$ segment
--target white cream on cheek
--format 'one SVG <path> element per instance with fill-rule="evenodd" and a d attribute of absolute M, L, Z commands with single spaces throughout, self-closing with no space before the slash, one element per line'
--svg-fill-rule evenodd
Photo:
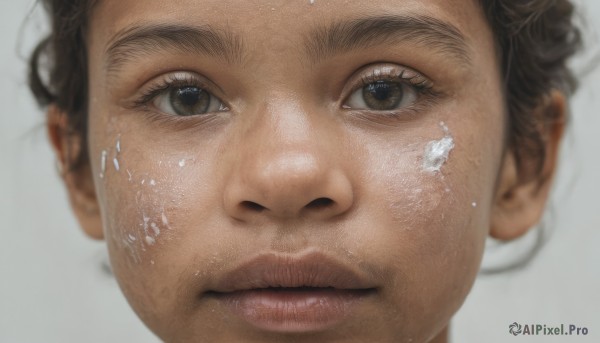
<path fill-rule="evenodd" d="M 106 176 L 107 162 L 109 153 L 109 149 L 104 149 L 106 150 L 102 150 L 100 160 L 100 171 L 99 176 L 102 180 Z M 121 146 L 120 135 L 116 142 L 114 152 L 114 156 L 112 162 L 114 168 L 118 173 L 120 170 L 120 164 L 118 158 L 121 151 Z"/>
<path fill-rule="evenodd" d="M 427 143 L 424 150 L 422 161 L 422 167 L 423 171 L 431 173 L 440 173 L 443 166 L 448 160 L 451 152 L 455 147 L 454 139 L 452 136 L 448 127 L 444 122 L 440 122 L 440 126 L 445 134 L 445 136 L 438 140 L 433 140 Z M 474 208 L 477 208 L 477 202 L 473 201 L 470 205 Z M 451 191 L 446 185 L 445 192 L 448 193 Z M 444 181 L 444 176 L 442 173 L 441 177 Z"/>
<path fill-rule="evenodd" d="M 119 172 L 120 170 L 120 164 L 118 158 L 121 151 L 121 145 L 120 136 L 117 140 L 115 147 L 115 155 L 113 159 L 113 164 L 116 171 Z"/>
<path fill-rule="evenodd" d="M 451 156 L 451 152 L 456 147 L 448 126 L 443 122 L 439 122 L 443 135 L 440 139 L 415 141 L 401 148 L 393 147 L 394 153 L 384 160 L 380 161 L 374 160 L 374 163 L 382 163 L 385 168 L 382 180 L 390 180 L 386 186 L 386 198 L 387 206 L 397 227 L 404 230 L 411 230 L 425 228 L 433 230 L 437 227 L 432 221 L 440 222 L 446 220 L 448 209 L 452 207 L 457 195 L 452 192 L 452 180 L 447 180 L 444 173 L 444 167 Z M 381 155 L 381 151 L 372 151 L 369 155 L 376 156 Z"/>
<path fill-rule="evenodd" d="M 118 159 L 116 158 L 117 157 L 113 158 L 113 163 L 116 171 L 119 171 L 120 169 L 120 167 Z"/>
<path fill-rule="evenodd" d="M 439 172 L 442 167 L 448 159 L 450 152 L 455 148 L 454 140 L 450 133 L 448 128 L 444 122 L 441 122 L 440 125 L 444 131 L 445 136 L 439 140 L 430 141 L 425 148 L 423 156 L 423 170 L 427 172 Z"/>
<path fill-rule="evenodd" d="M 149 249 L 161 244 L 161 237 L 168 240 L 171 235 L 172 228 L 167 213 L 166 209 L 174 206 L 175 197 L 170 194 L 167 179 L 153 177 L 147 172 L 137 172 L 132 165 L 128 165 L 126 146 L 122 146 L 120 134 L 113 148 L 105 149 L 101 151 L 101 170 L 100 175 L 102 182 L 104 199 L 108 212 L 106 220 L 107 230 L 107 237 L 120 249 L 128 252 L 132 262 L 136 264 L 144 262 L 143 257 Z M 183 167 L 176 161 L 164 164 L 160 160 L 153 168 L 153 173 L 166 174 L 157 170 L 166 168 L 179 169 Z M 109 155 L 113 157 L 114 173 L 107 169 L 106 161 Z M 161 188 L 160 179 L 164 182 L 165 186 Z M 120 169 L 124 169 L 126 173 L 121 174 Z M 154 260 L 150 260 L 151 264 L 154 265 Z M 131 216 L 132 212 L 138 215 Z"/>
<path fill-rule="evenodd" d="M 438 123 L 446 135 L 439 140 L 430 141 L 425 147 L 423 157 L 423 170 L 432 173 L 439 173 L 441 169 L 448 159 L 451 152 L 455 147 L 454 139 L 452 136 L 448 127 L 444 122 Z M 470 207 L 477 208 L 477 202 L 473 201 Z M 448 194 L 450 192 L 450 188 L 446 187 L 445 190 Z M 443 181 L 444 177 L 445 176 L 441 175 Z"/>
<path fill-rule="evenodd" d="M 100 174 L 106 178 L 103 183 L 107 189 L 114 188 L 108 192 L 113 195 L 108 201 L 115 201 L 121 204 L 109 214 L 109 231 L 116 243 L 124 250 L 128 251 L 133 261 L 137 263 L 143 262 L 144 252 L 160 244 L 164 234 L 172 229 L 165 210 L 174 192 L 172 188 L 176 181 L 152 176 L 153 175 L 176 175 L 176 170 L 181 170 L 193 159 L 179 158 L 164 162 L 159 160 L 150 167 L 152 173 L 136 171 L 133 165 L 125 159 L 127 145 L 122 146 L 120 134 L 112 148 L 101 151 L 101 158 L 104 171 Z M 390 208 L 396 219 L 406 223 L 402 227 L 407 229 L 420 227 L 419 221 L 424 218 L 429 218 L 444 198 L 452 198 L 451 191 L 447 185 L 441 172 L 454 147 L 454 140 L 448 128 L 444 123 L 440 123 L 445 136 L 439 140 L 411 144 L 402 150 L 398 150 L 383 168 L 394 174 L 390 179 L 398 180 L 394 185 L 389 186 Z M 116 161 L 113 173 L 106 177 L 106 159 L 109 154 Z M 127 193 L 122 190 L 127 183 L 130 193 L 135 194 L 135 201 L 125 199 L 115 200 Z M 169 168 L 167 174 L 158 170 Z M 119 173 L 119 169 L 124 169 L 127 173 Z M 370 156 L 378 156 L 379 152 Z M 137 212 L 137 216 L 130 215 Z"/>
<path fill-rule="evenodd" d="M 106 150 L 102 150 L 101 154 L 100 163 L 100 168 L 101 170 L 99 174 L 99 176 L 102 180 L 104 178 L 106 171 L 106 164 L 107 156 L 108 154 Z"/>

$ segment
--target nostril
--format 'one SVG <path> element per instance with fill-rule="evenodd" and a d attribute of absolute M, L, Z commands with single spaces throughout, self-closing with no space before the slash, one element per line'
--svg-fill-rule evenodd
<path fill-rule="evenodd" d="M 239 205 L 245 208 L 253 211 L 260 212 L 266 209 L 265 207 L 257 203 L 250 201 L 244 201 Z"/>
<path fill-rule="evenodd" d="M 332 199 L 326 198 L 319 198 L 312 201 L 308 204 L 307 203 L 306 208 L 319 209 L 331 206 L 334 203 Z"/>

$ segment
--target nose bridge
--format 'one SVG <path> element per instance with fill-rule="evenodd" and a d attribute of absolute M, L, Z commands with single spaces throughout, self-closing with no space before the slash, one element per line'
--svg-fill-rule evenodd
<path fill-rule="evenodd" d="M 311 129 L 315 129 L 309 114 L 309 110 L 305 109 L 292 95 L 274 94 L 257 109 L 257 113 L 253 117 L 257 119 L 252 122 L 250 135 L 252 139 L 258 139 L 259 143 L 271 148 L 281 148 L 278 150 L 291 150 L 303 147 L 305 149 L 310 148 L 305 144 L 310 142 Z M 267 137 L 271 137 L 271 139 L 264 139 Z"/>
<path fill-rule="evenodd" d="M 326 146 L 320 146 L 320 142 L 316 136 L 319 129 L 312 124 L 308 113 L 297 104 L 289 100 L 283 105 L 266 104 L 260 111 L 247 134 L 246 138 L 248 143 L 245 147 L 251 150 L 244 154 L 247 158 L 241 159 L 244 174 L 250 188 L 256 188 L 260 195 L 259 202 L 271 210 L 275 211 L 280 207 L 283 212 L 290 211 L 291 207 L 297 208 L 301 202 L 307 201 L 315 184 L 324 180 L 328 169 L 327 162 L 323 155 L 327 155 Z"/>
<path fill-rule="evenodd" d="M 293 100 L 282 96 L 275 96 L 256 109 L 255 113 L 249 114 L 247 118 L 253 118 L 244 129 L 239 141 L 241 145 L 234 173 L 227 187 L 225 201 L 229 212 L 236 217 L 246 219 L 258 215 L 285 218 L 318 213 L 329 216 L 346 210 L 351 202 L 352 194 L 350 183 L 336 165 L 327 125 L 319 125 L 318 117 Z"/>

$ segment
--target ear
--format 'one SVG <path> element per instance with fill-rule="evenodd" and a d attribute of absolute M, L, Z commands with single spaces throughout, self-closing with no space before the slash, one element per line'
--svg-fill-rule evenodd
<path fill-rule="evenodd" d="M 543 214 L 556 170 L 560 144 L 565 127 L 566 109 L 566 100 L 564 94 L 558 91 L 553 91 L 537 110 L 536 115 L 540 114 L 539 118 L 553 118 L 550 122 L 540 125 L 546 152 L 545 160 L 540 173 L 533 175 L 525 176 L 518 170 L 514 155 L 512 151 L 507 152 L 504 159 L 499 178 L 491 221 L 490 235 L 496 239 L 508 241 L 520 237 L 539 222 Z"/>
<path fill-rule="evenodd" d="M 53 104 L 49 106 L 47 113 L 47 129 L 50 142 L 56 155 L 58 167 L 62 179 L 67 189 L 71 206 L 81 226 L 87 235 L 95 239 L 102 239 L 104 237 L 98 202 L 96 195 L 92 176 L 89 164 L 84 165 L 79 169 L 73 171 L 71 167 L 74 162 L 75 157 L 79 155 L 82 149 L 81 138 L 75 134 L 69 133 L 68 119 L 67 114 Z"/>

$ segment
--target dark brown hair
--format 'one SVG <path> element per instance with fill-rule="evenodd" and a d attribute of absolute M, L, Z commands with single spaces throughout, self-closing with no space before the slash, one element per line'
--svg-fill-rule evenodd
<path fill-rule="evenodd" d="M 494 34 L 504 80 L 505 101 L 508 118 L 507 146 L 514 151 L 518 165 L 522 171 L 523 161 L 534 161 L 534 173 L 539 173 L 545 158 L 545 145 L 540 126 L 545 122 L 555 120 L 553 112 L 542 111 L 541 115 L 534 115 L 534 110 L 554 88 L 569 96 L 575 89 L 576 81 L 566 64 L 567 59 L 575 53 L 580 44 L 580 32 L 573 23 L 574 5 L 568 0 L 479 0 Z M 68 115 L 68 136 L 80 138 L 82 148 L 81 153 L 68 161 L 70 170 L 74 171 L 89 163 L 87 151 L 87 126 L 88 84 L 86 35 L 89 13 L 97 0 L 40 0 L 50 17 L 51 29 L 50 35 L 39 43 L 31 56 L 29 82 L 31 90 L 41 107 L 53 104 Z M 47 73 L 47 77 L 41 77 L 42 72 Z M 43 61 L 46 68 L 40 67 Z"/>

